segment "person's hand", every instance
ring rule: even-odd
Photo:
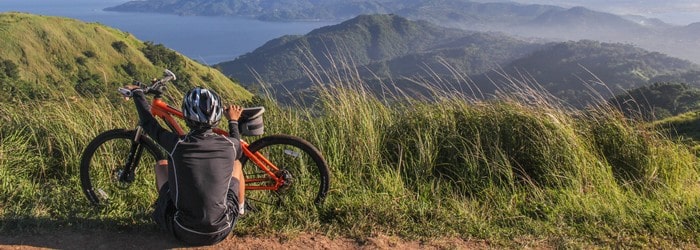
[[[237,105],[230,105],[227,107],[225,107],[224,112],[225,110],[224,114],[226,118],[227,119],[231,121],[238,121],[242,113],[242,107]]]
[[[124,88],[130,90],[132,90],[140,88],[139,86],[135,85],[125,85]]]
[[[129,100],[133,90],[138,89],[139,89],[139,86],[135,85],[126,85],[120,88],[119,89],[119,90],[123,96],[124,100]]]

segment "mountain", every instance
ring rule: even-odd
[[[0,100],[7,101],[29,100],[33,101],[61,99],[67,97],[85,98],[104,97],[118,99],[116,88],[136,80],[146,81],[151,78],[161,76],[164,68],[169,68],[178,75],[178,80],[174,81],[173,88],[182,91],[192,86],[201,85],[209,86],[221,91],[222,95],[239,98],[249,98],[251,94],[216,70],[196,62],[160,45],[137,40],[133,35],[97,23],[86,23],[73,19],[17,13],[1,13],[0,19],[0,89],[4,90],[0,95]]]
[[[418,75],[434,74],[438,76],[451,76],[455,73],[445,67],[445,63],[457,68],[460,73],[480,73],[525,55],[536,49],[538,45],[496,34],[479,33],[439,27],[423,21],[413,21],[394,15],[362,15],[342,23],[317,29],[303,36],[285,36],[271,41],[250,53],[241,56],[235,60],[216,65],[225,74],[237,79],[245,85],[256,84],[258,75],[265,83],[275,86],[281,86],[289,90],[303,89],[311,85],[303,66],[311,68],[316,72],[331,72],[348,66],[360,69],[359,77],[365,79],[376,79],[410,77]]]
[[[549,91],[575,106],[584,106],[600,99],[593,96],[608,98],[627,89],[643,86],[663,77],[681,77],[692,78],[692,73],[700,69],[696,64],[660,53],[648,51],[628,44],[598,42],[590,40],[544,43],[527,42],[499,34],[474,32],[443,28],[421,21],[413,21],[394,15],[363,15],[337,25],[323,27],[303,36],[286,36],[271,41],[254,51],[229,62],[216,65],[223,72],[248,86],[257,84],[259,80],[283,93],[303,91],[311,87],[310,73],[320,82],[332,82],[331,76],[342,79],[361,79],[368,83],[376,90],[382,90],[380,83],[389,84],[411,93],[426,93],[425,83],[441,90],[444,84],[455,84],[463,81],[467,75],[483,93],[491,93],[497,89],[491,81],[500,77],[490,71],[500,68],[501,73],[512,76],[527,75]],[[417,79],[421,79],[422,84],[416,84]],[[591,87],[597,93],[590,93]]]
[[[182,15],[219,15],[246,16],[266,20],[344,20],[363,14],[381,14],[394,13],[412,18],[433,21],[449,21],[490,23],[494,22],[505,23],[513,23],[529,20],[547,11],[562,8],[554,6],[540,5],[526,5],[514,3],[483,3],[464,0],[435,0],[431,1],[411,0],[289,0],[283,1],[279,0],[143,0],[127,2],[123,4],[104,9],[110,11],[141,12],[152,12]]]
[[[648,18],[643,16],[637,15],[625,15],[621,17],[634,22],[642,26],[657,30],[661,30],[673,28],[674,26],[675,25],[668,24],[657,18]]]
[[[673,56],[700,63],[700,50],[692,50],[700,41],[699,33],[695,28],[675,26],[656,19],[639,16],[621,16],[582,7],[565,8],[552,5],[524,4],[509,2],[480,2],[465,0],[434,0],[430,1],[410,0],[291,0],[284,1],[278,0],[144,0],[130,2],[107,9],[119,11],[155,12],[185,15],[228,15],[249,17],[266,20],[346,20],[361,14],[379,14],[392,13],[414,20],[423,20],[446,27],[475,31],[499,32],[524,39],[541,38],[560,42],[583,39],[610,42],[630,43],[651,51],[657,51]]]
[[[530,43],[498,34],[488,33],[471,33],[447,43],[439,43],[422,51],[415,51],[400,57],[370,63],[365,67],[375,74],[386,78],[394,76],[409,77],[428,74],[445,77],[454,76],[452,70],[457,69],[460,74],[471,75],[483,73],[528,54],[542,45]]]
[[[672,29],[667,30],[666,35],[689,41],[700,41],[700,22],[696,22],[685,26],[676,27],[670,28]]]
[[[624,39],[639,34],[652,31],[652,30],[628,19],[613,14],[595,11],[581,7],[574,7],[574,8],[559,10],[551,10],[529,21],[517,26],[523,34],[537,34],[538,37],[542,37],[555,39],[564,37],[568,39],[576,40],[583,39],[592,39],[605,41]]]
[[[183,15],[192,15],[215,16],[223,15],[234,16],[246,16],[266,20],[343,20],[364,13],[388,13],[389,9],[384,7],[383,3],[388,1],[369,1],[317,0],[289,0],[285,1],[275,0],[149,0],[145,1],[132,1],[116,6],[104,9],[109,11],[144,12],[152,12]]]
[[[659,77],[671,75],[682,75],[699,70],[699,66],[688,61],[668,56],[661,53],[648,51],[628,44],[610,43],[604,43],[588,40],[574,42],[552,43],[526,57],[515,60],[504,68],[505,73],[515,75],[525,72],[540,85],[554,94],[576,106],[583,106],[594,100],[598,100],[593,96],[609,97],[625,90],[640,87]],[[589,88],[593,89],[598,93],[590,93]]]
[[[486,31],[491,30],[499,30],[517,24],[529,21],[545,13],[552,11],[564,10],[564,8],[550,5],[526,4],[521,4],[510,2],[491,2],[485,3],[469,1],[437,0],[432,1],[422,1],[411,6],[403,6],[403,8],[395,10],[396,14],[417,20],[426,20],[430,22],[450,27],[455,27],[470,30]]]

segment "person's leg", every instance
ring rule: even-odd
[[[152,213],[152,218],[162,231],[168,232],[173,235],[172,226],[173,219],[176,209],[170,196],[169,191],[169,186],[167,184],[163,184],[161,190],[159,190],[159,195],[156,201],[154,209]]]
[[[234,163],[232,177],[238,180],[239,185],[238,190],[238,198],[239,212],[244,210],[240,209],[244,206],[245,200],[245,178],[243,174],[242,167],[242,166],[239,160],[236,160]]]
[[[168,181],[168,160],[158,160],[158,161],[155,166],[155,170],[156,180],[157,190],[159,191],[161,190],[163,185]]]

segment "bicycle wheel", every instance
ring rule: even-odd
[[[276,184],[267,173],[244,155],[241,159],[246,180],[246,200],[259,204],[264,204],[277,206],[286,205],[296,205],[309,206],[312,201],[314,206],[321,206],[328,192],[330,180],[328,166],[318,149],[308,142],[298,137],[287,135],[272,135],[257,140],[250,144],[248,148],[252,153],[259,153],[276,166],[278,170],[270,170],[277,176],[284,180],[283,185],[276,190],[254,190],[266,187],[271,187]]]
[[[81,185],[84,193],[92,204],[117,208],[133,207],[140,204],[147,207],[156,200],[157,194],[153,168],[157,159],[156,154],[161,155],[159,149],[152,141],[142,138],[138,143],[134,143],[136,131],[130,130],[116,129],[104,132],[91,141],[86,148],[81,158],[80,171]]]

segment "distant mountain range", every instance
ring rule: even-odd
[[[419,73],[421,69],[432,68],[443,74],[440,58],[456,66],[467,65],[468,73],[479,73],[516,58],[534,49],[538,46],[501,35],[478,33],[439,27],[423,21],[411,21],[395,15],[363,15],[340,24],[317,29],[304,36],[286,36],[270,41],[253,52],[243,55],[231,62],[225,62],[217,65],[223,72],[236,78],[244,84],[254,84],[256,75],[248,70],[252,69],[267,82],[289,84],[293,82],[308,82],[303,68],[299,67],[299,63],[313,64],[323,68],[329,68],[343,64],[351,64],[364,68],[365,74],[382,78]]]
[[[673,77],[678,80],[681,75],[700,69],[698,65],[685,60],[672,57],[656,52],[652,52],[630,45],[615,43],[604,43],[588,40],[583,40],[576,42],[547,43],[543,48],[529,55],[513,61],[505,67],[505,73],[514,75],[520,72],[527,72],[529,77],[555,95],[576,106],[582,106],[593,100],[598,100],[595,96],[599,94],[605,98],[628,90],[646,85],[661,77]],[[700,87],[700,81],[686,82]],[[591,89],[598,93],[593,93]]]
[[[413,18],[426,18],[446,21],[451,20],[490,23],[496,22],[503,23],[509,23],[526,21],[552,10],[563,10],[563,8],[549,5],[527,5],[512,3],[482,3],[463,0],[434,0],[430,1],[418,0],[141,0],[127,2],[118,6],[107,8],[108,11],[147,12],[155,12],[182,15],[222,15],[245,16],[267,20],[345,20],[363,14],[393,13]]]
[[[690,49],[700,43],[698,23],[682,27],[671,25],[658,20],[639,16],[622,16],[596,11],[581,7],[565,8],[549,5],[521,4],[510,2],[494,2],[484,3],[465,0],[434,0],[430,1],[412,0],[246,0],[146,0],[129,2],[107,9],[114,11],[156,12],[183,15],[222,15],[243,16],[266,20],[346,20],[361,14],[375,14],[392,13],[414,20],[425,20],[442,26],[475,31],[495,31],[517,36],[524,39],[539,38],[561,41],[587,39],[605,42],[615,42],[630,43],[649,50],[662,52],[666,54],[700,63],[700,50]]]
[[[337,25],[329,26],[315,30],[304,36],[286,36],[271,41],[257,49],[234,60],[215,65],[226,74],[249,86],[261,80],[283,92],[306,91],[310,86],[309,73],[322,75],[326,73],[335,76],[360,78],[369,83],[388,83],[418,93],[427,91],[423,86],[416,86],[413,79],[432,79],[437,88],[443,87],[434,80],[456,83],[465,76],[470,77],[478,88],[486,92],[496,91],[493,82],[499,76],[491,70],[500,68],[501,73],[516,75],[525,73],[549,91],[577,106],[585,105],[593,94],[585,92],[593,88],[607,97],[626,89],[638,87],[647,84],[652,79],[664,76],[678,78],[685,72],[699,69],[696,64],[625,44],[590,41],[545,43],[520,40],[500,34],[467,31],[440,27],[423,21],[412,21],[396,15],[362,15]],[[359,70],[349,72],[337,69],[350,66]],[[594,81],[601,81],[607,84],[606,88]]]

